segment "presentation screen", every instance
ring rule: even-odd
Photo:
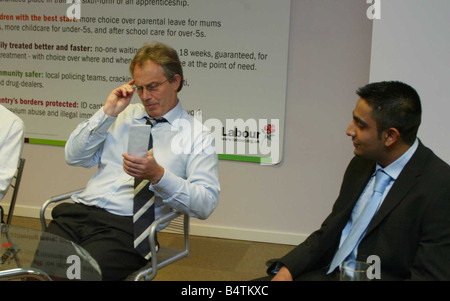
[[[290,0],[80,0],[1,0],[0,16],[0,103],[23,119],[26,126],[26,142],[39,144],[64,145],[70,134],[80,122],[87,119],[100,109],[111,90],[131,80],[129,65],[134,55],[145,43],[162,42],[176,49],[183,65],[185,77],[179,97],[182,105],[189,113],[211,129],[215,137],[217,151],[221,159],[276,164],[281,162],[284,130],[290,10]],[[135,93],[132,102],[141,101]]]

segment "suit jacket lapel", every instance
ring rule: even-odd
[[[426,162],[427,158],[427,148],[420,143],[418,148],[415,153],[402,171],[384,200],[379,210],[374,217],[369,226],[366,235],[372,231],[405,197],[408,193],[416,184]]]
[[[356,189],[353,191],[355,192],[351,199],[352,200],[349,204],[349,207],[347,208],[350,212],[351,213],[362,193],[373,173],[375,169],[375,163],[372,163],[368,165],[362,170],[361,175],[358,179],[356,179],[354,184]]]
[[[354,189],[352,188],[351,194],[346,194],[342,196],[344,201],[346,202],[345,208],[342,212],[339,219],[340,223],[339,226],[343,229],[348,221],[359,198],[367,184],[375,169],[375,162],[371,161],[364,161],[359,168],[358,174],[352,177],[351,183],[343,183],[347,185],[351,185]]]

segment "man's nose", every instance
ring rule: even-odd
[[[147,99],[152,98],[153,95],[152,92],[151,92],[145,88],[143,90],[142,97],[144,100]]]
[[[346,135],[349,136],[353,137],[355,135],[354,124],[355,123],[351,122],[348,127],[346,131]]]

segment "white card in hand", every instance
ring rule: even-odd
[[[148,151],[148,147],[150,135],[151,127],[150,125],[131,125],[130,127],[128,147],[128,154],[135,156],[141,157],[145,157]]]

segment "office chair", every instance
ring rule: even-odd
[[[11,224],[12,219],[16,201],[19,189],[22,176],[25,163],[26,160],[24,158],[20,158],[16,172],[16,173],[13,178],[10,185],[13,189],[13,191],[9,207],[8,215],[7,217],[6,224]],[[4,212],[2,207],[0,205],[0,212],[1,218],[0,222],[5,224],[4,219]]]
[[[150,247],[152,254],[157,254],[152,256],[148,264],[133,273],[126,278],[127,281],[138,281],[142,280],[149,281],[156,277],[157,272],[164,267],[169,265],[181,259],[189,256],[189,225],[190,219],[189,215],[174,210],[159,218],[154,221],[151,226],[149,235]],[[174,248],[166,246],[160,245],[158,251],[156,251],[156,244],[155,235],[159,225],[171,222],[183,214],[183,223],[184,245],[183,249]],[[45,216],[45,211],[50,204],[61,202],[66,200],[70,200],[72,195],[76,193],[79,193],[84,190],[82,189],[55,196],[45,202],[40,211],[40,218],[43,231],[47,228]]]

